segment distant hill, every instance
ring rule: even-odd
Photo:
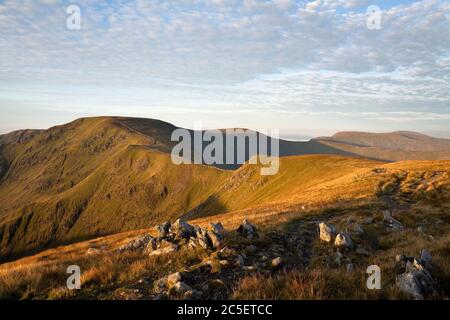
[[[435,138],[422,134],[414,132],[398,131],[399,132],[385,133],[349,132],[341,132],[337,133],[331,137],[324,137],[313,139],[319,143],[352,154],[369,158],[387,161],[418,160],[441,160],[450,159],[450,140]]]
[[[340,180],[361,170],[369,170],[383,164],[372,159],[395,160],[399,158],[412,159],[441,159],[450,153],[445,149],[448,141],[410,133],[394,133],[380,137],[376,134],[341,133],[329,138],[314,139],[307,142],[280,141],[281,166],[280,173],[274,176],[260,176],[257,166],[245,165],[235,171],[222,169],[237,169],[239,165],[234,166],[174,165],[169,154],[175,142],[170,141],[171,132],[177,127],[163,121],[148,119],[113,117],[81,118],[73,122],[45,130],[23,130],[0,136],[0,255],[21,254],[62,243],[151,226],[162,221],[183,216],[197,218],[286,201],[301,202],[299,195],[314,194],[314,199],[321,199],[322,187],[326,185],[335,188],[335,195],[344,190],[348,192],[352,180]],[[253,155],[247,151],[246,160]],[[369,188],[363,192],[374,192]]]

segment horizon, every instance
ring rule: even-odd
[[[27,128],[46,128],[82,117],[105,114],[159,119],[190,129],[196,120],[211,128],[225,127],[276,128],[286,136],[301,138],[328,136],[340,131],[384,132],[413,131],[437,137],[450,138],[450,36],[450,3],[439,0],[407,0],[385,1],[347,0],[332,1],[250,0],[213,1],[193,0],[177,2],[127,0],[92,4],[88,1],[42,0],[32,2],[7,0],[0,3],[0,103],[2,110],[0,134]],[[379,28],[370,29],[366,23],[371,19],[369,5],[378,5]],[[79,21],[74,20],[74,6],[79,9]],[[71,28],[70,23],[79,23],[78,28]]]
[[[442,137],[418,131],[399,130],[391,131],[378,131],[380,132],[372,131],[349,131],[344,130],[340,131],[337,131],[329,135],[309,135],[294,134],[281,131],[279,137],[281,139],[289,141],[310,141],[308,140],[324,137],[330,137],[338,133],[348,132],[361,133],[385,134],[404,133],[416,133],[425,135],[429,136],[433,138],[438,138],[449,139],[450,137],[442,136]],[[57,124],[44,128],[24,128],[6,132],[2,132],[0,128],[0,136],[18,131],[27,130],[39,130],[43,131],[51,129],[51,128],[68,124],[80,119],[93,118],[133,118],[147,120],[155,120],[167,123],[168,124],[173,125],[177,128],[192,130],[198,130],[194,127],[199,125],[198,123],[190,127],[183,127],[162,119],[152,118],[137,117],[115,116],[102,115],[98,116],[92,116],[76,118],[71,120],[72,121]],[[234,130],[238,129],[247,130],[251,130],[259,132],[259,130],[266,128],[264,128],[234,127],[209,127],[207,128],[202,128],[203,131],[212,130],[228,130],[226,129]]]

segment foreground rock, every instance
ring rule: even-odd
[[[399,230],[403,229],[403,227],[402,223],[392,217],[391,212],[388,210],[384,210],[383,213],[383,220],[387,227],[388,227],[394,230]]]
[[[396,277],[396,285],[401,291],[414,297],[414,299],[419,300],[435,296],[437,293],[437,284],[428,270],[425,266],[426,263],[431,264],[431,256],[428,251],[422,250],[420,259],[411,258],[409,259],[404,256],[400,255],[396,257],[396,260],[402,263],[406,264],[404,268],[404,272]]]
[[[246,220],[244,220],[237,230],[238,233],[245,237],[249,239],[254,239],[258,237],[258,235],[256,227],[248,221]]]
[[[324,223],[325,222],[321,222],[319,225],[319,236],[321,240],[327,242],[331,242],[336,235],[336,229],[333,225]]]
[[[118,251],[121,252],[133,250],[143,250],[147,247],[148,243],[152,241],[154,238],[150,235],[146,234],[141,236],[140,236],[124,245],[118,248]]]
[[[353,248],[353,243],[350,237],[347,233],[343,232],[340,232],[336,237],[335,242],[335,246],[349,249]]]

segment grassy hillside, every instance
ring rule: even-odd
[[[215,254],[202,250],[182,250],[163,256],[152,257],[136,252],[117,253],[117,248],[144,233],[156,234],[154,229],[138,230],[99,238],[53,249],[0,266],[0,297],[9,298],[68,299],[72,298],[93,299],[152,299],[158,296],[151,290],[158,279],[171,273],[192,268],[198,270],[190,275],[199,278],[196,288],[202,288],[204,284],[219,279],[225,283],[226,291],[220,291],[220,297],[239,299],[406,299],[411,298],[399,291],[395,284],[398,267],[395,262],[396,255],[417,256],[420,250],[425,248],[431,252],[433,266],[432,273],[439,285],[439,298],[449,298],[450,260],[449,243],[450,221],[450,161],[410,161],[387,164],[371,161],[331,156],[301,156],[282,158],[280,179],[273,177],[261,185],[254,168],[246,165],[231,176],[225,175],[223,184],[218,183],[214,194],[221,194],[227,212],[194,219],[191,223],[205,226],[212,222],[222,221],[229,233],[226,245],[246,253],[247,268],[257,266],[255,270],[228,266],[211,273],[203,267],[215,259]],[[356,244],[365,248],[369,252],[363,255],[356,250],[341,250],[342,262],[336,262],[339,255],[333,245],[321,242],[318,238],[316,228],[319,221],[333,223],[340,230],[348,230]],[[65,267],[72,264],[80,265],[83,271],[81,291],[70,291],[64,288],[66,277]],[[260,237],[252,241],[233,237],[233,232],[245,217],[257,225]],[[270,258],[282,256],[287,269],[276,273],[259,268],[253,259],[265,254]],[[382,268],[382,290],[368,290],[365,286],[367,266],[375,264]],[[383,209],[389,209],[404,227],[399,230],[392,230],[383,223]],[[278,243],[286,238],[292,239],[293,235],[301,239],[297,247],[290,248],[289,241]],[[360,224],[365,231],[361,234],[351,232],[354,223]],[[98,248],[99,254],[87,255],[89,248]],[[135,157],[148,157],[137,147]],[[347,263],[353,263],[354,272],[346,271]],[[215,298],[214,287],[207,292],[210,298]],[[256,246],[256,255],[248,250],[250,245]]]
[[[0,253],[4,258],[13,255],[22,254],[56,245],[134,229],[149,227],[157,223],[183,216],[190,219],[208,217],[229,212],[244,212],[275,211],[292,206],[297,208],[328,205],[332,203],[343,205],[376,196],[378,179],[383,176],[373,172],[374,168],[385,165],[381,162],[348,157],[349,153],[312,141],[304,143],[298,142],[280,141],[282,158],[279,173],[273,176],[261,176],[259,166],[245,165],[234,171],[227,171],[203,165],[174,165],[171,161],[169,152],[174,143],[170,141],[170,136],[175,127],[162,121],[146,119],[113,117],[82,118],[68,124],[42,131],[24,130],[1,136],[0,160]],[[314,152],[342,154],[341,156],[323,155],[287,156]],[[446,166],[440,162],[437,170],[447,170],[439,166]]]

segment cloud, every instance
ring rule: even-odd
[[[317,1],[254,0],[112,1],[108,2],[43,0],[39,1],[7,0],[0,4],[0,85],[7,88],[10,96],[25,87],[57,88],[63,92],[52,96],[59,98],[73,88],[82,95],[94,89],[99,101],[113,101],[108,91],[122,92],[121,102],[127,98],[131,101],[150,99],[152,105],[210,105],[211,110],[220,110],[225,107],[254,111],[259,109],[274,112],[327,112],[331,114],[368,116],[363,112],[391,112],[387,118],[405,119],[403,112],[410,111],[418,114],[443,115],[435,117],[437,121],[447,121],[450,105],[449,87],[450,83],[450,2],[437,0],[407,1],[402,5],[388,7],[382,10],[381,30],[367,30],[365,6],[371,3],[361,0]],[[67,30],[65,8],[72,3],[79,5],[82,13],[82,27],[80,31]],[[131,99],[124,88],[136,88]],[[85,100],[81,97],[76,100],[81,106]],[[33,96],[38,100],[48,96]],[[62,100],[56,105],[68,104]]]

